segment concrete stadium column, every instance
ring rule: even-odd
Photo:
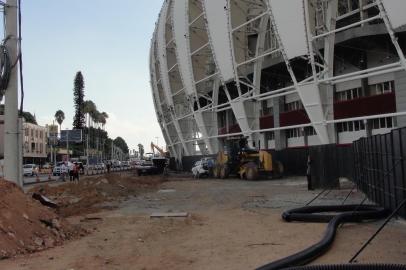
[[[278,97],[273,99],[273,103],[274,121],[274,127],[276,128],[280,127],[280,113],[284,111],[284,97]],[[281,150],[286,148],[287,146],[286,130],[276,130],[274,131],[275,135],[275,150]]]
[[[248,123],[251,130],[259,130],[260,127],[259,122],[260,115],[259,111],[258,104],[256,101],[248,100],[244,102],[245,110]],[[254,148],[258,148],[260,143],[259,142],[260,138],[259,133],[252,133],[248,140],[250,147]]]
[[[396,104],[396,108],[397,112],[402,112],[406,111],[406,73],[405,71],[395,72],[395,88]],[[401,116],[397,117],[397,127],[402,127],[406,126],[406,116]]]
[[[334,120],[334,86],[329,84],[320,84],[319,86],[323,110],[325,113],[325,120]],[[324,59],[327,66],[327,72],[324,77],[334,77],[334,69],[335,39],[335,33],[331,33],[324,41]],[[325,24],[330,32],[336,30],[336,20],[338,9],[338,0],[332,0],[328,2],[328,7],[326,13],[325,20]],[[337,136],[335,128],[335,124],[328,124],[327,127],[327,133],[331,143],[337,143]]]

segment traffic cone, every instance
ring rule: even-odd
[[[36,182],[39,183],[40,181],[39,175],[37,173],[36,175]]]
[[[51,177],[51,173],[49,173],[48,176],[48,180],[52,180]]]

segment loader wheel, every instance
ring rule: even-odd
[[[258,178],[258,173],[257,169],[252,167],[248,167],[246,170],[246,179],[250,181],[257,180]]]
[[[228,178],[228,170],[227,166],[222,166],[220,169],[220,175],[219,175],[221,179],[225,179]]]

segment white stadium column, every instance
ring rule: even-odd
[[[189,0],[174,0],[173,13],[173,35],[175,39],[176,47],[176,54],[180,72],[180,74],[186,94],[189,96],[199,97],[196,90],[191,59],[191,55],[189,35],[189,27],[188,6]],[[209,154],[214,154],[214,150],[210,141],[208,132],[206,127],[208,126],[203,117],[202,112],[194,110],[192,101],[189,105],[191,107],[193,112],[194,120],[202,136],[202,138],[207,147]]]
[[[229,0],[204,0],[203,3],[209,38],[215,61],[219,71],[219,76],[221,79],[224,86],[226,88],[226,83],[235,81],[240,94],[240,87],[238,81],[238,76],[236,70],[236,66],[233,51],[233,42],[231,38],[231,30],[229,8]],[[247,136],[251,137],[251,131],[243,100],[239,97],[235,100],[231,101],[231,108],[243,134]]]
[[[306,35],[307,31],[306,26],[304,0],[268,0],[271,20],[273,24],[284,59],[293,82],[305,109],[312,123],[318,123],[314,127],[322,144],[329,144],[330,140],[325,122],[325,118],[321,102],[320,91],[317,81],[299,87],[297,80],[290,65],[290,60],[294,58],[306,55],[312,55],[313,51],[309,51],[307,39],[312,37]]]
[[[167,15],[169,10],[169,1],[166,1],[162,9],[159,20],[158,25],[157,35],[158,49],[158,56],[160,67],[160,72],[162,84],[166,100],[166,104],[169,106],[173,124],[175,128],[180,141],[186,156],[190,154],[189,150],[185,142],[181,128],[177,119],[174,112],[174,107],[173,100],[171,95],[170,84],[168,74],[167,60],[166,53],[166,42],[165,35]]]

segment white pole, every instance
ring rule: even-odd
[[[19,143],[19,133],[20,133],[18,121],[18,72],[15,66],[11,71],[9,83],[8,87],[5,93],[5,111],[4,158],[4,177],[6,180],[14,182],[22,187],[22,180],[20,177],[20,172],[22,169],[22,163],[20,155],[22,155],[21,145]],[[11,63],[16,63],[18,54],[17,49],[18,45],[17,30],[17,0],[7,0],[7,4],[5,7],[6,35],[10,39],[5,43],[10,56]]]
[[[67,161],[69,161],[69,131],[67,128],[66,133],[67,133],[66,136],[67,150]]]

